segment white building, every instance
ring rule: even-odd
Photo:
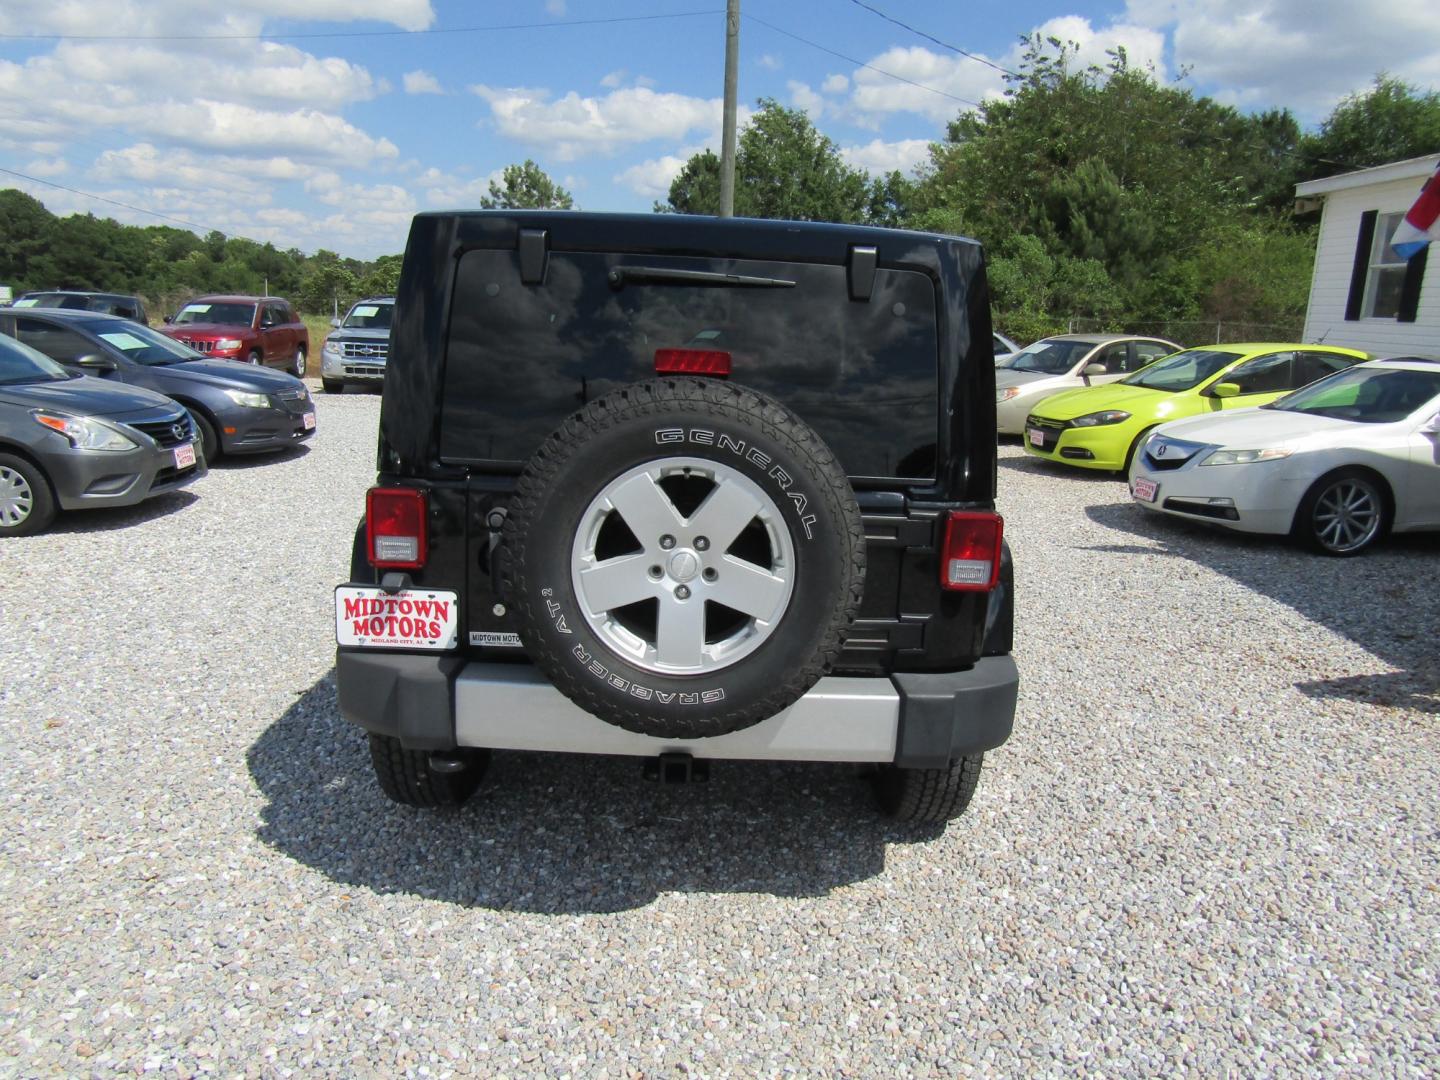
[[[1438,269],[1426,274],[1428,250],[1405,262],[1388,246],[1396,226],[1417,198],[1426,179],[1436,170],[1437,158],[1431,155],[1298,184],[1295,192],[1301,208],[1324,205],[1304,332],[1304,341],[1359,348],[1378,356],[1416,354],[1440,356],[1440,253],[1433,257]]]

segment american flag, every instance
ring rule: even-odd
[[[1440,239],[1440,164],[1427,182],[1416,201],[1396,228],[1391,244],[1394,251],[1407,260],[1427,246],[1432,240]]]

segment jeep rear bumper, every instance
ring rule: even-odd
[[[951,673],[898,673],[886,678],[825,677],[795,704],[775,716],[742,731],[707,739],[663,739],[629,732],[594,717],[569,701],[531,665],[473,662],[454,655],[426,655],[337,650],[337,681],[341,714],[369,731],[396,737],[410,750],[448,750],[461,747],[650,756],[679,751],[697,758],[888,763],[911,768],[937,768],[962,755],[980,753],[1002,744],[1012,732],[1019,675],[1010,655],[985,657],[969,670]]]

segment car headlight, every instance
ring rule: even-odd
[[[1129,419],[1132,415],[1126,411],[1116,410],[1107,410],[1081,416],[1070,421],[1071,427],[1085,427],[1117,424]]]
[[[328,340],[324,342],[322,350],[324,354],[339,356],[341,353],[341,346],[339,342]]]
[[[216,350],[233,350],[241,348],[244,343],[239,339],[229,338],[231,339],[217,339],[214,346]]]
[[[91,418],[64,416],[35,411],[32,416],[38,423],[66,437],[74,448],[93,450],[122,451],[136,448],[138,444],[116,429]]]
[[[997,388],[996,395],[996,404],[1001,403],[1020,395],[1020,387]]]
[[[1291,448],[1281,447],[1277,448],[1234,450],[1217,450],[1201,462],[1201,466],[1242,464],[1287,458],[1295,451]]]
[[[231,389],[225,389],[224,394],[238,406],[250,408],[271,408],[271,403],[266,394],[254,393]]]

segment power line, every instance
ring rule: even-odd
[[[225,233],[221,230],[211,229],[199,224],[103,196],[95,194],[6,168],[0,166],[0,172],[12,176],[34,183],[43,185],[111,205],[156,218],[202,232],[221,232],[224,236],[245,240],[263,246],[262,242],[236,233]]]
[[[438,28],[317,32],[235,34],[168,34],[146,35],[118,34],[0,34],[0,40],[29,41],[152,41],[297,40],[339,38],[394,37],[467,34],[537,29],[549,29],[676,19],[708,15],[724,14],[723,8],[672,13],[529,23],[500,24],[481,26]]]
[[[981,108],[980,103],[950,93],[874,66],[783,29],[755,16],[741,13],[747,21],[756,23],[774,32],[800,42],[820,51],[864,69],[875,72],[883,76],[974,108]]]
[[[939,46],[1012,77],[1019,77],[1017,73],[994,62],[985,57],[948,43],[924,31],[918,29],[900,20],[861,0],[851,0],[851,2],[887,21]]]

